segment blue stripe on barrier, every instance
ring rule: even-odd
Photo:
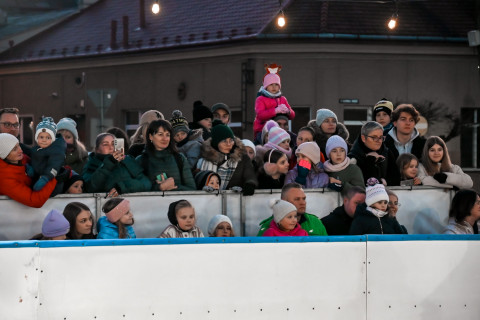
[[[449,235],[439,234],[416,234],[412,235],[367,235],[367,242],[370,241],[453,241],[457,240],[480,241],[480,234],[474,235],[453,235],[447,234]]]

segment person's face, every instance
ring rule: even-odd
[[[226,138],[218,143],[218,149],[221,153],[228,154],[229,154],[232,149],[234,145],[234,139],[230,138]]]
[[[412,159],[409,164],[407,164],[404,168],[404,174],[407,178],[412,179],[416,177],[418,172],[418,164],[417,160],[413,159]]]
[[[113,154],[114,150],[114,137],[110,135],[106,135],[108,136],[105,136],[97,150],[97,153],[101,154],[105,154],[105,155],[109,154]]]
[[[61,129],[63,130],[59,130],[58,133],[60,133],[64,139],[67,144],[74,144],[74,138],[73,134],[69,131],[65,129]]]
[[[170,132],[162,127],[159,127],[157,131],[154,135],[150,134],[149,133],[149,138],[152,142],[153,145],[155,149],[160,151],[165,149],[169,146],[170,140]]]
[[[45,132],[40,132],[37,138],[37,143],[40,148],[45,148],[51,145],[52,143],[52,138],[49,133]]]
[[[416,124],[414,119],[409,113],[405,112],[401,112],[399,117],[398,120],[394,122],[394,126],[395,126],[397,130],[397,134],[399,133],[403,135],[411,135],[414,129]]]
[[[373,151],[376,151],[380,149],[382,145],[383,141],[383,130],[379,129],[375,129],[368,134],[368,136],[362,135],[361,134],[361,138],[364,143],[366,147]]]
[[[177,142],[178,143],[182,141],[187,137],[187,133],[183,131],[180,131],[176,133],[174,137],[175,142]]]
[[[301,153],[299,153],[295,156],[297,156],[297,163],[301,161],[301,160],[305,160],[309,162],[313,165],[312,162],[308,157]]]
[[[220,222],[222,223],[218,224],[215,230],[214,235],[216,237],[231,237],[232,235],[232,229],[231,225],[227,222]]]
[[[273,83],[269,85],[268,85],[266,89],[269,93],[275,94],[279,92],[280,91],[280,87],[279,84]]]
[[[71,194],[79,194],[83,193],[83,181],[81,180],[77,180],[79,181],[75,181],[69,188],[66,193]]]
[[[78,234],[83,235],[90,234],[92,231],[93,221],[93,217],[90,211],[84,210],[83,210],[77,215],[76,219],[75,228]]]
[[[204,119],[203,119],[197,122],[200,124],[200,125],[210,130],[212,127],[212,119],[210,118],[206,118]]]
[[[178,212],[177,211],[176,216],[180,229],[187,231],[191,230],[195,225],[195,213],[194,208],[190,207],[186,207],[179,209]]]
[[[296,227],[298,220],[296,211],[292,211],[279,222],[279,228],[284,231],[290,231],[294,229]]]
[[[334,134],[336,130],[336,127],[337,121],[332,117],[328,118],[327,118],[322,122],[321,127],[322,131],[326,134]]]
[[[128,212],[123,215],[120,219],[120,222],[125,225],[132,225],[133,223],[133,215],[131,211],[129,210]]]
[[[246,152],[250,159],[253,160],[255,156],[255,154],[254,150],[250,147],[246,146],[245,149],[246,147]]]
[[[14,162],[21,161],[23,158],[23,152],[18,142],[16,145],[9,154],[6,158],[7,161]]]
[[[0,117],[0,133],[8,133],[16,137],[18,137],[19,133],[19,120],[17,115],[13,113],[3,113]],[[8,126],[9,128],[5,127]]]
[[[346,152],[344,148],[340,147],[339,147],[332,149],[329,156],[331,161],[333,164],[337,164],[341,163],[345,160],[346,156]]]
[[[289,127],[288,126],[288,121],[284,119],[280,119],[276,120],[276,121],[280,128],[286,131],[288,131]]]
[[[382,211],[386,212],[387,210],[388,201],[385,200],[381,200],[377,202],[372,204],[371,207]]]
[[[388,213],[393,216],[395,216],[398,210],[398,198],[394,195],[389,195],[388,209]]]
[[[470,215],[476,219],[474,220],[476,220],[480,219],[480,198],[477,194],[476,201],[470,212]]]
[[[283,141],[278,145],[278,146],[286,150],[289,150],[290,149],[289,142],[290,144],[290,139],[288,139]]]
[[[279,160],[278,158],[277,164],[276,162],[278,168],[278,172],[284,174],[288,173],[289,169],[289,163],[287,158],[286,155],[283,155]]]
[[[356,209],[358,205],[364,203],[365,201],[366,195],[363,193],[356,193],[351,199],[345,198],[344,199],[344,208],[346,212],[349,216],[353,218]]]
[[[222,109],[217,109],[213,114],[214,119],[218,119],[222,121],[223,124],[227,125],[230,121],[230,117],[226,110]]]
[[[384,127],[388,125],[390,123],[391,119],[389,115],[384,111],[381,111],[377,112],[375,120],[379,123]]]
[[[293,204],[297,209],[297,213],[300,214],[304,214],[306,210],[306,196],[303,190],[304,189],[295,188],[291,188],[285,195],[285,199],[282,199],[289,202]]]
[[[218,190],[220,187],[219,179],[218,176],[214,175],[212,175],[209,180],[209,181],[207,185],[213,188],[214,189]]]
[[[439,144],[434,144],[430,149],[429,147],[428,153],[430,160],[435,163],[438,163],[442,161],[444,155],[444,151],[442,147],[443,146],[437,145]]]
[[[51,240],[66,240],[66,235],[59,235],[61,236],[53,237],[52,236]]]
[[[313,141],[313,137],[311,133],[309,131],[303,130],[298,133],[296,142],[298,146],[305,142],[311,142]]]

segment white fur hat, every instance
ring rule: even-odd
[[[233,230],[233,225],[231,221],[228,216],[219,214],[220,215],[215,215],[210,221],[208,227],[208,233],[210,236],[214,236],[215,230],[218,225],[223,222],[225,222],[229,223]]]
[[[272,199],[270,202],[270,207],[272,208],[273,212],[274,222],[278,223],[290,213],[290,212],[297,211],[297,208],[291,203],[290,202],[278,199]]]
[[[1,159],[5,159],[15,147],[19,142],[17,138],[14,136],[8,133],[0,133],[0,157]]]

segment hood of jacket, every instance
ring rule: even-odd
[[[211,137],[202,144],[201,153],[201,157],[210,162],[217,164],[221,163],[225,161],[225,155],[211,146]],[[239,138],[235,137],[234,140],[235,142],[232,153],[228,154],[228,158],[234,160],[232,161],[240,162],[242,158],[243,154],[246,154],[246,150],[244,145]]]
[[[315,134],[315,140],[319,146],[321,146],[325,147],[328,137],[323,131],[317,124],[315,119],[313,119],[308,122],[307,126],[312,128],[314,130]],[[344,139],[346,141],[348,141],[349,136],[349,132],[345,125],[337,121],[336,130],[334,134],[334,135],[338,135]]]

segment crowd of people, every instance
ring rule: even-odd
[[[131,138],[120,128],[111,128],[96,137],[94,151],[88,152],[79,138],[75,120],[63,117],[57,123],[50,117],[45,117],[36,125],[34,146],[23,145],[19,140],[19,110],[15,108],[0,109],[0,173],[3,178],[0,193],[27,206],[40,207],[51,197],[61,193],[105,193],[111,198],[102,208],[104,215],[95,223],[89,208],[76,201],[66,206],[63,213],[53,210],[48,214],[36,239],[135,238],[134,220],[128,199],[121,198],[121,194],[148,191],[198,190],[209,192],[221,190],[236,190],[246,196],[253,195],[256,189],[282,189],[281,198],[271,203],[272,215],[261,222],[258,236],[285,236],[371,234],[402,234],[408,232],[396,219],[399,198],[385,187],[404,185],[425,185],[460,190],[453,199],[447,233],[478,233],[477,222],[480,218],[480,196],[472,188],[472,178],[451,162],[445,142],[438,136],[423,138],[415,127],[420,114],[412,104],[401,104],[394,108],[393,103],[383,98],[373,108],[373,120],[363,124],[359,137],[352,137],[333,111],[325,108],[317,110],[316,117],[295,133],[288,130],[288,121],[296,116],[282,92],[278,68],[268,67],[255,103],[254,141],[238,139],[230,128],[231,111],[227,104],[217,103],[210,107],[197,100],[193,106],[193,121],[189,122],[181,110],[175,110],[168,121],[159,110],[146,111],[141,117],[137,131]],[[195,224],[195,209],[188,200],[171,203],[167,215],[171,224],[158,237],[204,237],[203,232]],[[322,219],[306,212],[304,188],[328,188],[343,194],[344,204]],[[208,236],[234,236],[234,227],[228,217],[219,215],[213,218],[208,229]]]

